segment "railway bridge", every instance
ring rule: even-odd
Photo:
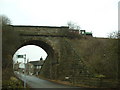
[[[68,32],[70,31],[69,27],[60,27],[42,26],[25,26],[11,25],[6,27],[5,26],[3,33],[3,73],[6,69],[8,74],[12,73],[13,71],[13,62],[12,58],[16,51],[20,48],[27,45],[36,45],[42,48],[47,52],[48,56],[43,66],[41,71],[41,75],[47,78],[56,79],[60,78],[61,79],[68,75],[72,75],[75,72],[71,72],[72,68],[73,70],[73,64],[77,63],[81,60],[80,55],[80,54],[75,51],[73,46],[71,44],[71,40],[76,39],[76,38],[79,39],[80,35],[78,34]],[[3,75],[3,79],[5,75]],[[11,76],[13,74],[9,75]],[[78,32],[77,30],[76,32]],[[82,64],[82,61],[81,62]]]

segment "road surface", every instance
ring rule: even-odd
[[[32,88],[76,88],[74,87],[73,87],[65,85],[52,82],[38,78],[34,76],[29,75],[25,75],[21,73],[17,72],[15,72],[15,74],[18,78],[27,83],[27,85],[28,85]]]

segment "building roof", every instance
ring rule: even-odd
[[[33,64],[34,66],[38,66],[43,65],[44,61],[42,60],[40,61],[30,61],[29,63]]]

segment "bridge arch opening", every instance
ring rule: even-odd
[[[37,67],[39,70],[42,65],[40,64],[44,62],[42,61],[45,61],[47,57],[47,53],[41,48],[39,46],[33,45],[27,45],[22,47],[18,50],[17,50],[13,57],[13,66],[14,70],[20,71],[18,70],[21,69],[25,68],[25,64],[28,64],[29,63],[33,65],[37,65]]]
[[[20,49],[24,47],[36,45],[34,46],[39,47],[43,49],[44,51],[44,53],[45,51],[47,55],[43,56],[40,55],[39,58],[40,56],[39,61],[41,60],[41,57],[44,62],[42,63],[44,63],[42,66],[41,64],[42,68],[46,62],[51,64],[52,62],[52,64],[57,63],[57,57],[54,50],[53,49],[50,45],[43,41],[33,40],[32,41],[28,41],[20,45],[19,48],[16,49],[16,52],[13,57],[14,60],[17,54],[18,55],[22,55],[26,54],[24,52],[23,54],[19,52]],[[17,64],[18,63],[20,62],[16,61],[16,62],[13,60],[14,66],[13,64],[14,70],[16,68]],[[36,72],[30,74],[34,74],[39,75],[40,72],[38,72],[34,73]],[[30,60],[27,59],[29,58],[26,58],[26,62],[24,63],[28,63],[28,60],[30,63]],[[35,67],[37,68],[35,69],[40,69],[41,67]],[[50,66],[47,67],[50,69]],[[49,72],[50,75],[50,70],[48,70]],[[24,70],[20,70],[23,71],[24,74]],[[15,62],[16,63],[16,67],[15,64]],[[25,66],[24,64],[23,68]],[[30,52],[32,52],[31,50]],[[21,56],[17,56],[19,57]],[[27,68],[27,65],[26,66]]]

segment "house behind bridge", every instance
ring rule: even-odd
[[[39,75],[42,65],[43,67],[44,61],[41,57],[39,61],[38,60],[34,61],[31,61],[26,64],[26,73],[30,75]]]

